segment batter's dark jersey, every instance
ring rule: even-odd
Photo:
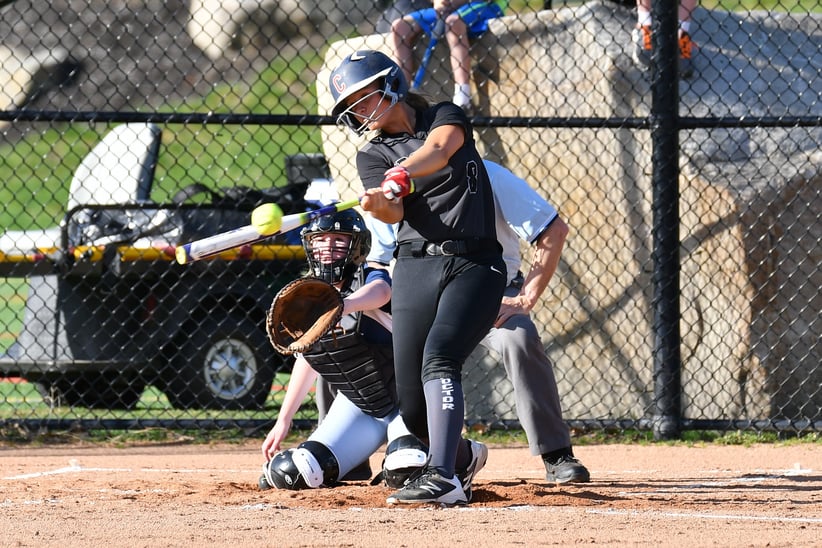
[[[414,179],[415,192],[403,199],[404,218],[399,227],[397,238],[400,244],[416,240],[439,242],[447,240],[496,239],[493,196],[488,175],[474,144],[472,127],[463,110],[452,103],[446,102],[416,112],[415,135],[382,133],[364,146],[357,154],[357,168],[365,189],[378,188],[383,179],[384,172],[404,160],[413,152],[420,148],[431,130],[441,125],[459,125],[465,129],[465,143],[450,159],[447,166],[435,174]]]

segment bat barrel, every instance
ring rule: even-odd
[[[184,264],[203,259],[227,250],[264,239],[253,225],[247,225],[239,228],[185,244],[177,246],[175,253],[178,264]]]
[[[176,260],[180,265],[204,259],[239,246],[255,243],[270,237],[289,231],[306,224],[321,216],[349,209],[359,204],[359,200],[352,200],[319,208],[312,211],[284,216],[280,230],[275,233],[262,235],[252,224],[185,244],[178,245],[175,251]]]

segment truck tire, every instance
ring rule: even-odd
[[[179,409],[263,409],[270,392],[277,363],[277,357],[267,338],[262,326],[240,314],[230,314],[221,318],[204,317],[191,332],[181,338],[180,350],[172,360],[172,373],[166,373],[165,392],[172,406]]]

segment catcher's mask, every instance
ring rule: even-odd
[[[317,218],[301,231],[301,238],[312,276],[333,284],[341,283],[345,285],[352,280],[356,269],[365,262],[371,246],[371,235],[361,215],[353,210],[347,210]],[[327,247],[324,241],[322,246],[312,241],[330,236],[331,248]],[[349,237],[336,239],[333,235],[343,235]]]

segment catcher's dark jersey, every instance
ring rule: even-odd
[[[397,237],[399,245],[415,240],[438,242],[448,240],[495,239],[493,195],[485,168],[474,145],[471,125],[462,109],[451,103],[444,102],[422,111],[416,111],[415,134],[381,134],[364,146],[357,156],[358,171],[365,189],[379,188],[385,171],[401,162],[421,146],[432,129],[442,125],[459,125],[465,127],[465,143],[451,158],[445,168],[429,176],[414,179],[415,192],[403,199],[404,218],[399,227]]]
[[[346,315],[341,322],[342,329],[338,329],[324,336],[303,355],[314,370],[318,372],[334,394],[338,391],[346,395],[350,401],[366,414],[380,418],[386,416],[397,407],[397,398],[394,380],[394,365],[390,331],[378,322],[363,313]],[[390,284],[391,278],[384,269],[365,268],[359,272],[365,275],[363,285],[380,279]],[[357,275],[349,292],[356,290],[360,285]],[[390,313],[390,302],[379,310]]]

